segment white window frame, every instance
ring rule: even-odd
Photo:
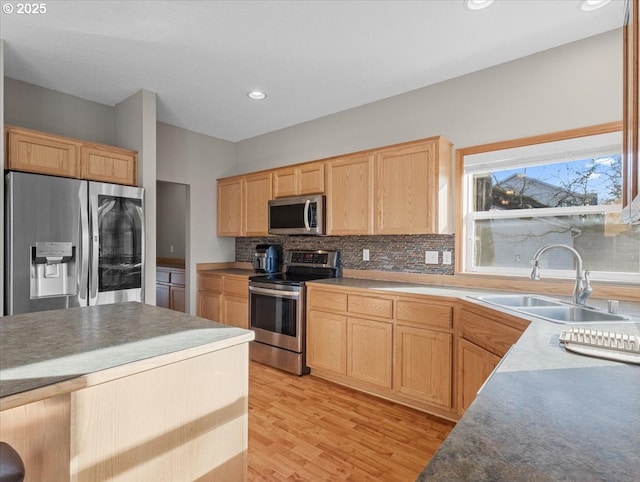
[[[459,264],[457,271],[461,273],[530,277],[530,268],[482,267],[474,266],[475,256],[475,221],[486,219],[510,219],[524,217],[530,218],[587,214],[622,213],[622,204],[588,206],[576,206],[523,210],[473,211],[473,174],[492,169],[508,169],[511,159],[527,159],[533,165],[542,163],[541,160],[563,159],[568,160],[585,158],[585,152],[592,154],[610,154],[612,148],[621,153],[621,142],[612,144],[611,140],[622,134],[618,122],[592,128],[573,130],[560,133],[458,150],[459,196],[460,201],[457,243]],[[594,280],[616,281],[640,283],[640,273],[631,273],[592,271],[591,276]],[[550,278],[575,279],[575,270],[558,270],[546,269],[544,276]],[[557,156],[559,145],[563,150],[563,156]]]

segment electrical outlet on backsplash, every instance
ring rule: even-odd
[[[425,251],[450,252],[453,263],[455,256],[453,235],[373,235],[369,236],[280,236],[236,238],[235,262],[252,262],[256,244],[273,243],[282,245],[284,249],[322,249],[339,250],[341,255],[341,268],[348,269],[448,275],[454,275],[453,264],[443,264],[440,260],[439,264],[425,264]],[[369,250],[369,261],[363,261],[363,249]]]

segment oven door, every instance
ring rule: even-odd
[[[267,283],[257,283],[249,282],[249,311],[250,327],[255,333],[255,341],[278,347],[299,353],[303,352],[304,332],[304,286],[279,285]]]

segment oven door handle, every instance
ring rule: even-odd
[[[300,292],[286,291],[280,290],[276,290],[264,288],[249,286],[249,291],[253,293],[260,294],[283,298],[300,298]]]

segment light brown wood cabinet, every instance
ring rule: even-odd
[[[197,315],[201,317],[238,327],[248,329],[248,276],[233,274],[206,272],[198,274]]]
[[[408,143],[375,151],[375,218],[374,233],[379,234],[449,234],[451,230],[448,208],[450,202],[449,189],[451,166],[451,143],[441,136],[421,141]]]
[[[7,143],[7,169],[14,170],[128,185],[137,185],[137,152],[110,146],[86,142],[55,135],[12,126],[5,127]]]
[[[425,301],[417,297],[399,297],[396,304],[394,389],[399,395],[448,409],[453,409],[453,306],[449,303],[444,303],[431,300]]]
[[[478,391],[510,348],[520,337],[528,325],[527,321],[513,317],[479,306],[466,305],[457,312],[459,335],[457,356],[458,360],[458,406],[460,415],[470,406]]]
[[[262,172],[255,174],[244,176],[244,205],[243,209],[244,223],[244,236],[268,236],[268,201],[272,199],[272,172]]]
[[[268,236],[268,202],[272,197],[272,172],[261,172],[231,178],[219,179],[217,183],[217,234],[222,237],[263,236]]]
[[[307,287],[307,361],[314,375],[388,398],[447,418],[455,418],[453,384],[453,305],[418,296],[392,296],[371,290],[317,286],[310,283]]]
[[[626,223],[640,222],[640,98],[639,83],[640,75],[638,59],[640,55],[640,0],[629,0],[627,3],[628,13],[627,17],[628,21],[624,28],[623,56],[624,62],[623,87],[623,218]]]
[[[373,190],[373,156],[369,154],[359,154],[327,162],[326,191],[327,215],[327,234],[334,235],[350,235],[373,234],[373,207],[374,203]]]
[[[185,312],[185,270],[178,268],[157,266],[156,271],[156,306],[167,308],[177,311]]]
[[[273,193],[275,198],[290,196],[324,193],[325,188],[324,179],[324,162],[314,162],[277,169],[273,171]]]
[[[81,178],[97,181],[137,186],[137,153],[127,150],[92,144],[83,144],[81,150]]]
[[[244,188],[243,177],[226,178],[217,181],[217,235],[222,237],[226,236],[230,237],[243,236]]]

